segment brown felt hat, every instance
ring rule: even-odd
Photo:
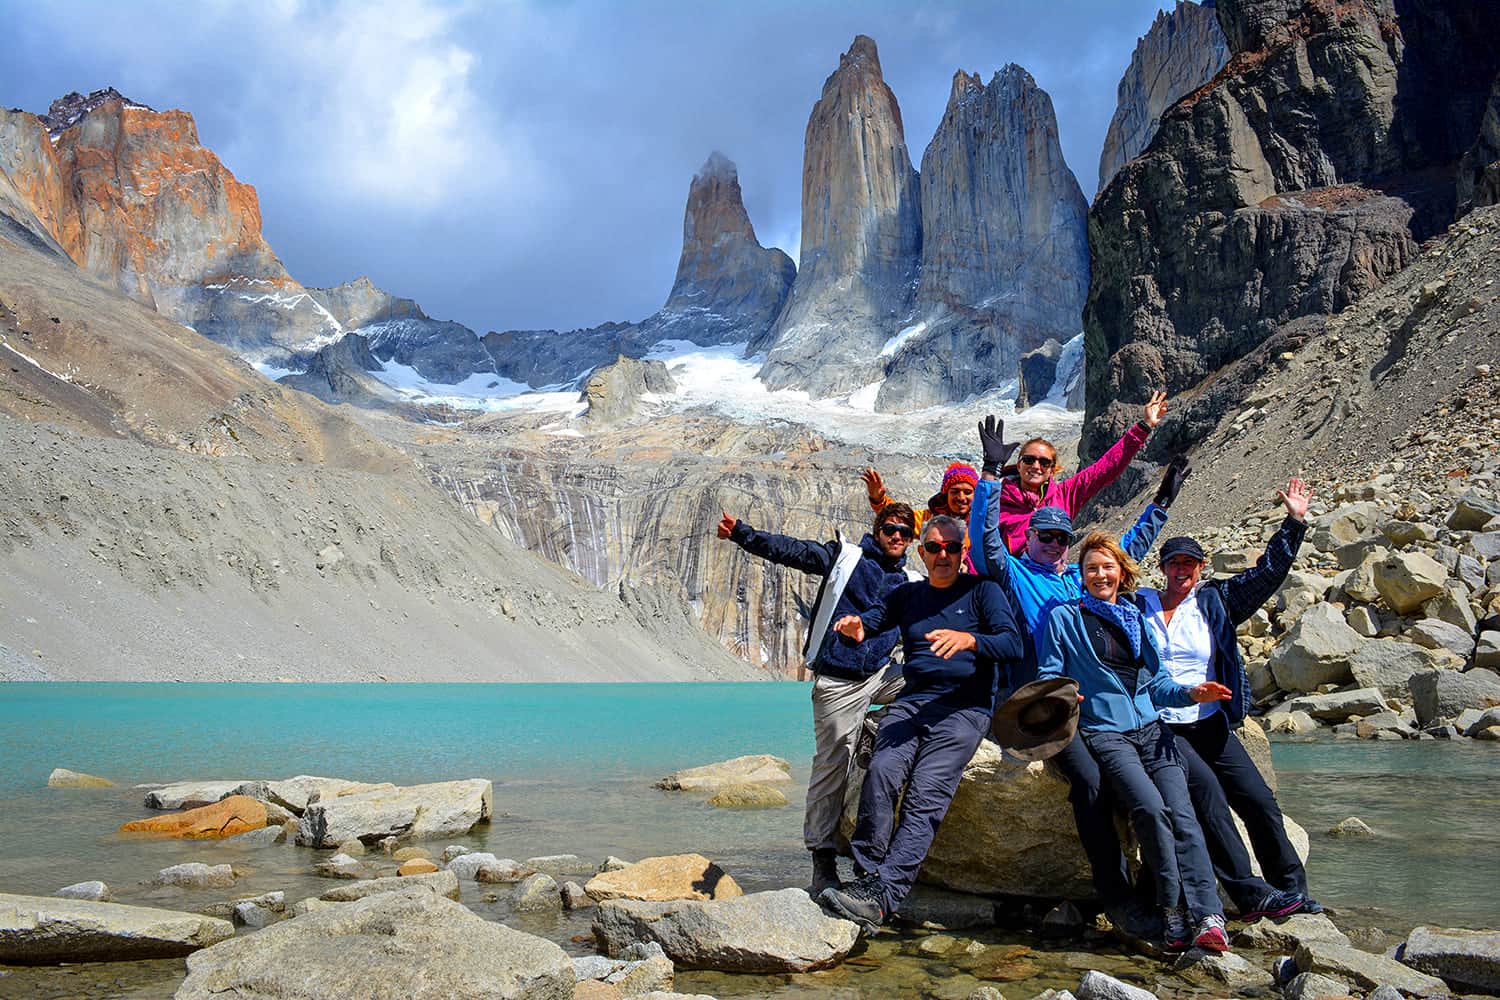
[[[1037,761],[1047,759],[1062,750],[1075,736],[1079,718],[1078,683],[1070,678],[1057,678],[1030,682],[1015,690],[993,715],[990,737],[1012,756],[1025,761]]]

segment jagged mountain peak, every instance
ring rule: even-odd
[[[881,73],[877,43],[870,37],[862,34],[858,34],[845,54],[841,57],[840,64],[841,71],[846,65],[856,64],[872,70],[877,75]]]
[[[721,152],[716,150],[711,152],[702,166],[695,175],[695,179],[710,179],[737,180],[737,169],[736,164]]]
[[[93,91],[86,95],[73,91],[53,101],[45,115],[39,116],[54,139],[94,110],[116,100],[126,107],[155,111],[147,105],[133,101],[111,86]]]
[[[972,95],[982,91],[983,87],[982,79],[979,73],[968,73],[959,68],[954,75],[948,104],[949,108]]]

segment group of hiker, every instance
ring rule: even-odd
[[[1047,760],[1067,781],[1076,827],[1103,911],[1124,934],[1162,940],[1169,949],[1228,950],[1228,935],[1217,883],[1242,921],[1322,910],[1308,894],[1304,867],[1286,835],[1276,799],[1234,732],[1251,700],[1235,631],[1281,586],[1302,540],[1311,491],[1297,478],[1279,493],[1287,515],[1253,568],[1227,579],[1203,579],[1208,554],[1191,537],[1168,538],[1159,551],[1166,589],[1140,587],[1141,561],[1161,533],[1190,468],[1182,455],[1169,461],[1155,496],[1124,536],[1090,531],[1069,561],[1078,511],[1129,466],[1167,410],[1166,394],[1155,393],[1137,423],[1093,464],[1063,479],[1056,447],[1041,437],[1006,443],[1003,423],[990,416],[979,423],[982,466],[952,462],[925,510],[892,500],[874,468],[863,476],[874,518],[861,541],[811,541],[759,531],[725,512],[717,532],[751,554],[820,578],[804,655],[815,676],[812,691],[815,748],[803,833],[814,867],[811,891],[826,907],[872,933],[896,911],[912,888],[969,761],[987,736],[1019,760]],[[838,871],[838,833],[857,746],[872,704],[883,707],[860,794],[857,821],[848,845],[856,877],[844,882]],[[1141,877],[1132,884],[1115,823],[1116,810],[1126,813],[1140,847]],[[1235,827],[1235,814],[1243,821],[1261,876]],[[906,556],[914,542],[926,574],[908,567]]]

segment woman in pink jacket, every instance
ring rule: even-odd
[[[1025,548],[1027,527],[1032,513],[1043,506],[1061,507],[1072,517],[1091,499],[1120,475],[1144,445],[1150,433],[1161,421],[1167,410],[1166,392],[1155,392],[1144,408],[1143,418],[1133,426],[1093,464],[1064,479],[1056,479],[1059,470],[1056,447],[1044,438],[1036,437],[1022,443],[1016,465],[1004,465],[1016,445],[1003,442],[1003,423],[988,417],[979,427],[984,450],[984,479],[999,479],[1000,527],[1007,549],[1018,554]]]

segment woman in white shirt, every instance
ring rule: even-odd
[[[1165,590],[1141,589],[1148,624],[1161,652],[1164,667],[1176,682],[1190,686],[1209,681],[1221,682],[1233,692],[1232,699],[1161,710],[1161,719],[1173,732],[1188,772],[1190,794],[1207,840],[1216,875],[1244,920],[1322,910],[1307,894],[1306,870],[1287,836],[1274,796],[1231,728],[1243,720],[1249,704],[1249,689],[1236,638],[1236,627],[1250,617],[1283,583],[1305,534],[1305,518],[1312,493],[1304,482],[1294,478],[1279,496],[1289,513],[1254,567],[1227,580],[1201,580],[1207,557],[1197,541],[1181,536],[1163,542],[1160,558],[1167,582]],[[1236,830],[1230,808],[1242,818],[1265,879],[1252,875],[1249,856]]]

